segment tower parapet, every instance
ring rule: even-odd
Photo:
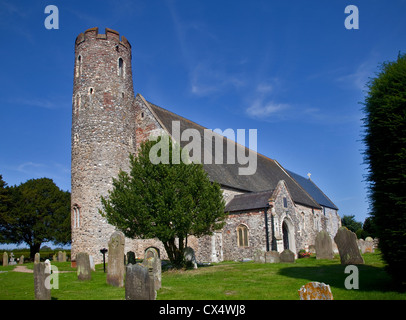
[[[84,33],[80,33],[77,37],[75,43],[77,45],[78,45],[84,41],[90,39],[96,39],[111,40],[116,41],[120,44],[130,49],[131,49],[131,45],[127,39],[123,36],[121,36],[121,41],[120,38],[120,34],[116,31],[112,29],[108,28],[105,28],[105,34],[99,34],[98,31],[98,27],[93,27],[95,28],[90,28],[85,31]]]
[[[91,28],[78,35],[75,42],[75,57],[72,108],[72,161],[71,166],[72,180],[71,184],[72,226],[72,258],[79,252],[86,252],[94,257],[95,261],[99,261],[100,249],[106,247],[110,236],[114,231],[114,227],[108,224],[98,211],[101,207],[100,196],[108,196],[108,190],[112,189],[112,178],[117,176],[120,169],[128,171],[129,165],[129,154],[135,152],[135,127],[134,96],[131,63],[131,46],[127,39],[116,31],[106,28],[105,34],[98,34],[98,28]]]

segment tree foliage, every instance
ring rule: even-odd
[[[362,229],[362,223],[355,220],[355,215],[344,215],[341,220],[342,224],[342,226],[344,226],[351,231],[355,233],[360,229]]]
[[[130,238],[139,238],[143,239],[158,238],[163,244],[170,260],[175,266],[179,267],[183,265],[183,251],[187,237],[191,235],[198,237],[209,235],[223,227],[226,214],[224,210],[224,202],[220,186],[209,181],[208,177],[201,164],[193,163],[176,163],[171,156],[167,163],[162,163],[153,164],[150,159],[151,149],[163,140],[159,137],[157,141],[147,141],[140,146],[138,157],[130,154],[130,173],[121,171],[116,179],[113,179],[113,188],[109,193],[108,198],[101,198],[103,210],[99,212],[105,217],[109,223],[115,226]],[[184,152],[168,139],[168,145],[169,154]]]
[[[0,243],[8,243],[19,244],[24,242],[29,245],[31,259],[38,252],[42,243],[50,241],[59,244],[68,244],[71,240],[70,215],[70,193],[59,189],[51,179],[45,178],[39,179],[32,179],[17,186],[5,188],[0,188],[0,201]],[[4,194],[7,194],[6,201],[4,199]]]
[[[369,90],[365,100],[364,109],[366,116],[364,120],[365,134],[364,139],[365,147],[365,160],[369,167],[368,171],[369,193],[372,210],[372,215],[383,257],[388,264],[388,270],[399,282],[406,282],[406,216],[405,212],[406,204],[406,54],[399,55],[396,61],[383,63],[377,76],[368,83]]]

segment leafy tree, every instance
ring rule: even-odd
[[[1,212],[0,219],[0,242],[19,244],[24,242],[29,245],[31,259],[38,252],[42,243],[50,241],[61,244],[66,244],[70,242],[70,192],[60,190],[51,179],[45,178],[39,179],[32,179],[17,186],[9,188],[11,198],[6,211]]]
[[[11,200],[9,188],[8,189],[7,184],[3,179],[2,175],[0,173],[0,217],[7,212]],[[0,233],[0,241],[2,236]]]
[[[158,238],[163,244],[170,260],[174,266],[179,267],[184,265],[183,249],[188,235],[200,236],[209,235],[223,227],[226,216],[224,209],[225,205],[220,187],[217,183],[211,183],[201,164],[193,163],[187,164],[183,162],[178,163],[170,156],[167,162],[154,164],[150,159],[150,154],[164,138],[160,137],[155,141],[148,141],[142,144],[139,150],[138,156],[130,155],[130,173],[121,171],[116,179],[113,179],[113,188],[109,193],[108,199],[101,198],[103,210],[99,211],[107,220],[111,224],[115,226],[130,238]],[[167,138],[169,155],[176,154],[180,157],[184,152]],[[157,153],[159,157],[163,156],[164,151],[162,150]]]
[[[355,215],[344,215],[341,220],[342,222],[342,226],[344,226],[351,231],[355,233],[360,229],[362,229],[362,223],[355,220]]]
[[[369,89],[364,104],[364,111],[366,115],[364,122],[365,131],[364,142],[366,147],[364,156],[368,167],[369,196],[371,203],[373,220],[376,227],[376,235],[379,239],[379,245],[384,259],[388,265],[388,270],[399,283],[406,282],[406,216],[405,212],[406,204],[406,78],[406,55],[399,54],[396,61],[383,63],[380,68],[380,72],[368,84]]]
[[[374,221],[372,217],[367,217],[364,222],[363,226],[364,234],[365,237],[369,237],[367,236],[374,238],[376,237],[376,227]]]

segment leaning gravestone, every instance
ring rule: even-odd
[[[120,231],[116,231],[111,235],[110,240],[108,244],[109,248],[108,249],[108,270],[106,279],[108,284],[118,287],[123,287],[124,285],[125,268],[124,263],[124,251],[125,239],[124,234]]]
[[[43,262],[35,262],[34,265],[34,286],[35,300],[50,300],[51,298],[51,289],[46,287],[46,280],[49,275],[50,277],[50,268],[47,268],[47,265]]]
[[[315,282],[310,282],[303,286],[298,291],[300,298],[300,300],[333,300],[333,296],[331,291],[330,286],[323,283]]]
[[[76,254],[76,263],[78,280],[82,281],[91,280],[91,270],[89,256],[87,253],[81,252]]]
[[[126,268],[125,291],[125,300],[155,300],[155,295],[154,282],[151,278],[149,274],[148,268],[140,264],[129,264]]]
[[[7,252],[4,252],[3,255],[3,266],[8,266],[8,256]]]
[[[161,280],[162,266],[160,258],[157,250],[153,248],[148,248],[145,252],[144,260],[143,261],[142,265],[148,268],[149,274],[151,278],[154,282],[154,289],[158,291],[161,287]]]
[[[334,257],[333,249],[332,244],[332,240],[330,236],[327,231],[322,230],[316,235],[315,243],[316,259],[333,259]]]
[[[287,249],[284,250],[284,251],[280,253],[280,262],[283,263],[294,263],[295,261],[295,255],[291,250]]]
[[[358,247],[356,235],[345,227],[340,227],[338,230],[334,240],[338,247],[341,263],[342,265],[357,264],[364,264],[364,261],[361,255]]]

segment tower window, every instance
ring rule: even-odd
[[[247,226],[240,224],[237,228],[237,239],[238,247],[248,247],[248,230]]]
[[[78,55],[76,65],[76,77],[79,77],[81,75],[82,69],[82,59],[81,55]]]
[[[73,220],[74,218],[73,224],[74,228],[76,228],[80,227],[80,208],[76,203],[73,207]]]
[[[118,63],[118,74],[120,77],[123,76],[123,65],[124,63],[122,58],[119,58]]]
[[[89,93],[90,95],[94,94],[94,90],[91,86],[89,89]]]

